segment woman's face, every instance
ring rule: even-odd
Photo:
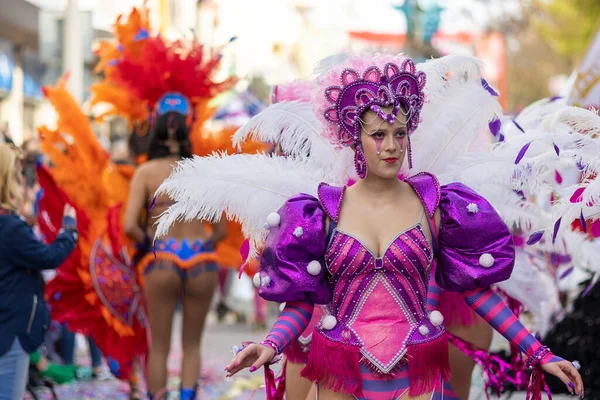
[[[405,157],[408,140],[407,122],[406,116],[400,111],[392,124],[379,118],[376,113],[372,111],[368,111],[363,114],[362,121],[361,139],[368,172],[367,176],[372,175],[386,179],[397,178],[400,169]],[[382,109],[386,114],[392,112],[392,107]]]

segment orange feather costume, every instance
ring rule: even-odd
[[[65,77],[54,87],[46,87],[43,92],[58,114],[57,128],[53,130],[43,126],[39,128],[42,150],[51,162],[51,168],[39,167],[38,173],[43,192],[39,207],[38,221],[43,234],[50,239],[56,234],[54,228],[65,203],[71,203],[78,211],[78,221],[81,237],[75,253],[58,271],[56,278],[48,284],[46,294],[55,320],[68,325],[69,329],[92,337],[107,359],[114,374],[125,379],[130,376],[134,360],[145,355],[148,346],[145,312],[136,274],[129,261],[134,245],[120,230],[124,215],[123,205],[127,200],[134,167],[113,164],[93,133],[89,120],[66,90]],[[92,104],[107,103],[111,108],[97,118],[116,115],[126,118],[132,128],[147,124],[155,104],[167,92],[176,91],[188,98],[192,108],[190,137],[193,153],[206,156],[214,151],[235,152],[231,142],[232,129],[209,133],[203,126],[215,111],[207,103],[217,94],[232,87],[237,80],[231,78],[215,83],[210,77],[219,65],[220,54],[210,53],[196,42],[189,43],[181,42],[168,43],[161,38],[151,36],[147,9],[133,9],[126,20],[119,16],[114,27],[117,43],[103,42],[98,49],[99,62],[95,70],[104,74],[105,80],[92,86]],[[218,264],[238,268],[242,262],[239,249],[243,241],[240,225],[229,223],[228,238],[217,247]],[[262,143],[248,143],[243,152],[261,151],[266,148]]]

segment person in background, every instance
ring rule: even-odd
[[[5,122],[4,126],[1,131],[0,140],[5,143],[13,145],[15,144],[10,134],[8,122]]]
[[[200,346],[205,321],[218,280],[217,254],[214,247],[227,236],[227,224],[224,219],[212,226],[212,232],[207,231],[205,221],[179,222],[169,230],[169,237],[154,241],[154,253],[151,249],[137,262],[138,274],[142,276],[152,340],[148,358],[148,398],[165,398],[164,393],[167,382],[167,362],[172,338],[171,323],[179,300],[183,292],[182,310],[183,314],[182,342],[183,352],[180,400],[195,400],[198,387],[198,373],[201,367]],[[179,93],[167,93],[161,99],[157,107],[157,118],[152,132],[148,155],[148,161],[137,167],[130,185],[130,192],[124,222],[124,232],[138,244],[147,244],[155,235],[154,220],[172,204],[166,196],[153,197],[155,192],[165,179],[169,177],[178,161],[192,157],[191,144],[186,119],[190,108],[188,99]],[[173,109],[171,104],[182,104],[181,108]]]
[[[67,258],[75,248],[78,238],[75,211],[69,204],[65,206],[61,232],[52,244],[47,245],[37,239],[31,228],[19,214],[24,196],[24,184],[21,152],[13,146],[6,144],[0,144],[0,235],[3,239],[0,243],[0,389],[0,400],[19,399],[24,397],[30,359],[29,354],[37,350],[42,343],[50,321],[49,312],[44,300],[44,281],[41,274],[41,270],[58,268]]]
[[[62,345],[62,357],[65,365],[74,367],[79,372],[77,377],[81,378],[85,376],[85,369],[81,369],[75,366],[75,349],[76,347],[75,334],[63,325],[61,341]],[[104,366],[102,359],[102,353],[93,340],[89,337],[86,337],[91,359],[91,368],[92,366],[91,377],[94,379],[102,381],[112,379],[113,377]],[[89,369],[87,375],[89,378]]]

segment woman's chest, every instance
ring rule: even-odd
[[[334,291],[335,302],[340,304],[351,298],[370,290],[376,281],[384,284],[387,290],[412,296],[414,301],[421,298],[427,289],[432,253],[420,223],[398,233],[384,248],[381,256],[377,256],[360,240],[352,235],[336,229],[332,235],[325,257],[326,264],[331,276],[331,281]]]

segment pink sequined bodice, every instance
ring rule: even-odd
[[[325,257],[326,263],[331,275],[331,283],[334,291],[332,304],[328,308],[337,321],[335,329],[328,332],[324,327],[320,328],[324,335],[333,340],[339,334],[344,339],[358,342],[364,359],[382,373],[390,373],[405,354],[407,345],[413,335],[426,319],[426,303],[429,274],[429,268],[433,257],[431,247],[420,222],[399,234],[392,240],[381,257],[377,257],[354,236],[336,229],[333,235]]]

